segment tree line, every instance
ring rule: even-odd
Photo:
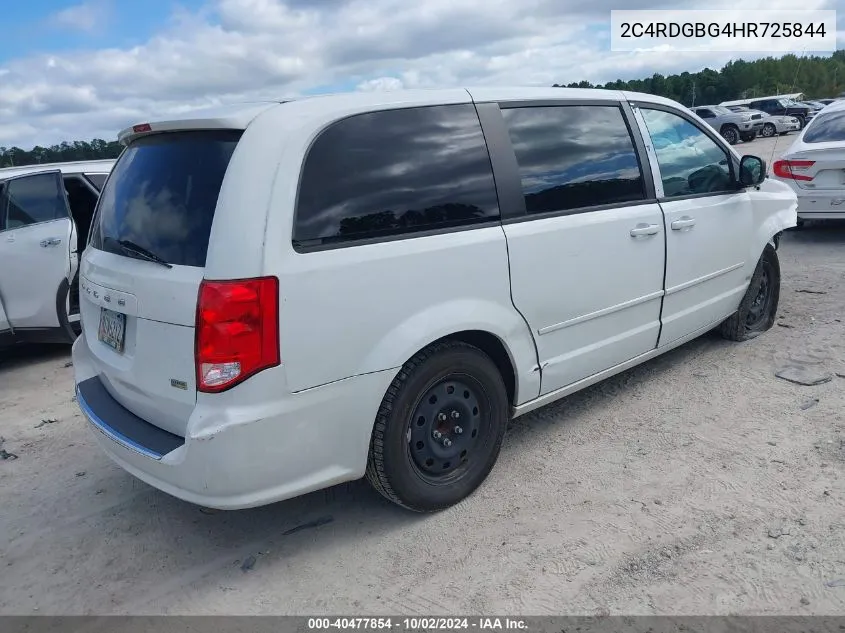
[[[726,100],[759,97],[777,94],[802,92],[809,98],[823,98],[836,97],[845,90],[845,50],[837,50],[831,57],[785,55],[779,58],[768,57],[750,62],[739,60],[730,62],[719,71],[708,68],[696,73],[685,72],[667,76],[657,73],[648,78],[628,81],[618,80],[601,85],[594,85],[586,81],[553,85],[557,87],[584,88],[599,88],[649,93],[666,97],[688,106],[720,103]],[[19,166],[42,163],[117,158],[121,149],[118,141],[95,140],[66,142],[48,147],[37,146],[28,151],[17,147],[0,147],[0,167]]]
[[[599,88],[649,93],[669,98],[688,106],[717,104],[723,101],[767,96],[779,94],[804,93],[807,98],[835,98],[845,91],[845,50],[837,50],[831,57],[785,55],[779,58],[769,57],[749,62],[741,60],[731,61],[720,70],[705,69],[696,73],[685,72],[667,76],[657,73],[648,78],[628,81],[619,80],[597,85],[582,81],[565,84],[554,84],[555,87],[584,88]]]
[[[65,142],[47,147],[37,146],[28,151],[17,147],[8,148],[0,146],[0,167],[24,166],[34,164],[116,158],[120,153],[122,146],[116,141],[106,141],[102,139],[94,139],[90,141],[81,141]]]

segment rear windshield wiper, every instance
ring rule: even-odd
[[[164,266],[172,269],[173,265],[151,251],[129,240],[114,240],[124,251],[142,259]]]

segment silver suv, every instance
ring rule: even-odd
[[[742,140],[747,142],[753,140],[762,129],[764,124],[762,113],[735,112],[724,106],[714,105],[707,105],[691,108],[695,113],[717,131],[732,145]]]

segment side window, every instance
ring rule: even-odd
[[[497,219],[500,214],[488,152],[474,105],[467,104],[390,110],[357,115],[335,123],[323,132],[313,144],[306,158],[301,179],[293,239],[295,245],[319,244],[412,233],[432,229],[462,226]]]
[[[55,173],[45,173],[7,180],[0,196],[0,224],[6,231],[30,225],[68,217],[67,206],[60,176]]]
[[[709,110],[707,109],[697,109],[696,112],[700,118],[714,118],[715,115]]]
[[[649,132],[660,169],[665,197],[734,191],[728,153],[699,128],[679,115],[659,110],[643,109],[641,111]]]
[[[645,199],[643,176],[630,133],[619,106],[542,106],[509,108],[502,111],[518,163],[527,212],[533,214],[570,210],[601,205],[630,202]]]

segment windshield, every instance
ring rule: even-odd
[[[730,114],[734,114],[729,108],[722,106],[714,106],[710,108],[715,114],[719,115]]]
[[[845,110],[839,110],[834,112],[824,113],[819,115],[815,118],[807,129],[803,139],[807,143],[838,142],[845,141]]]
[[[130,143],[116,164],[101,196],[90,244],[95,248],[127,256],[143,256],[160,260],[169,264],[204,267],[212,223],[223,178],[241,132],[225,130],[167,133],[144,137]]]
[[[791,106],[792,105],[796,105],[798,104],[790,103],[788,100],[784,99],[779,99],[777,102],[779,106],[786,108]]]

